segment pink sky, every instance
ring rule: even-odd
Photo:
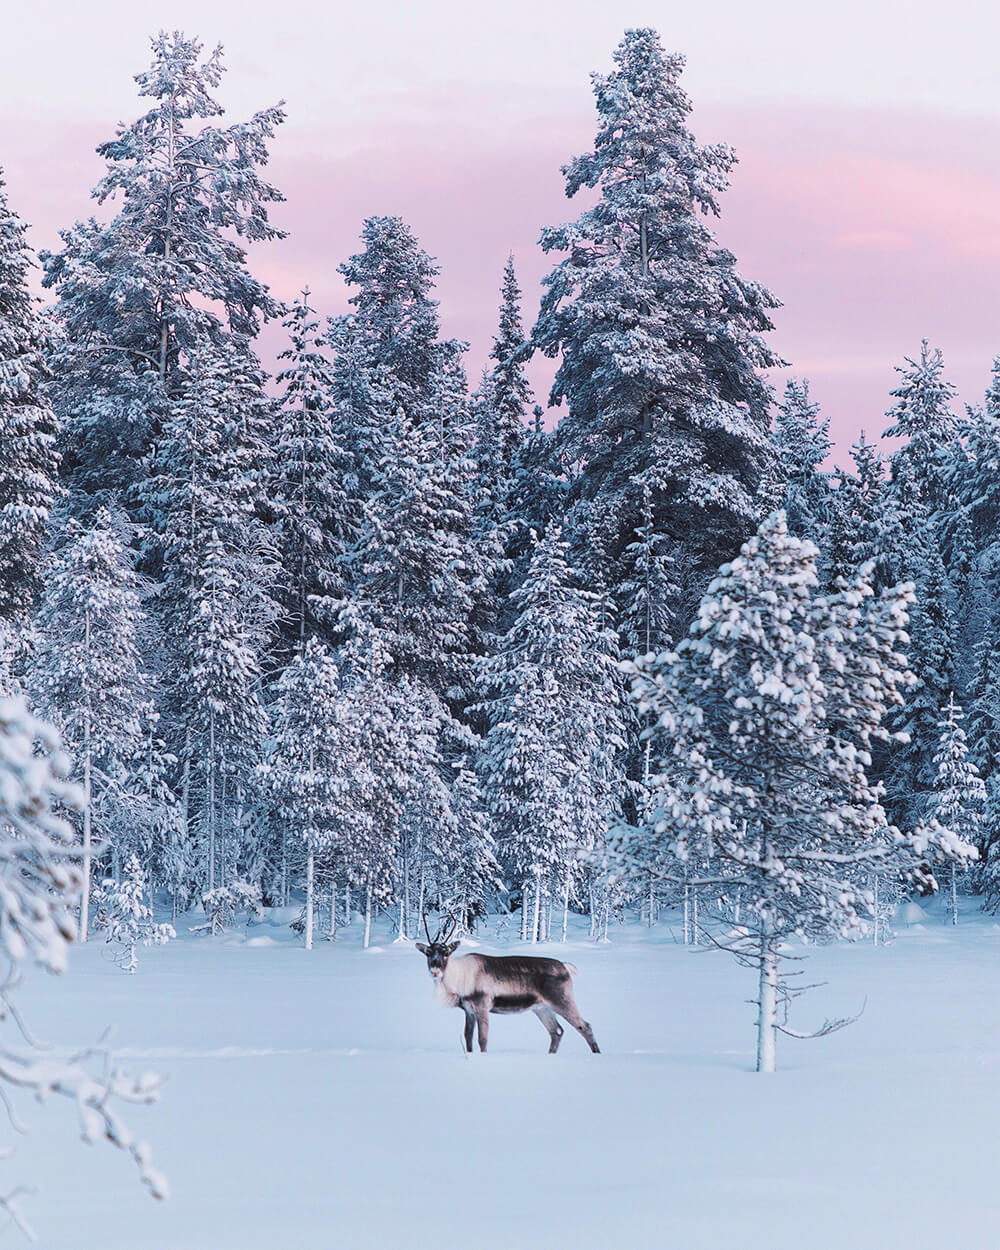
[[[1000,342],[997,296],[1000,274],[1000,167],[988,157],[1000,147],[1000,112],[993,116],[978,95],[957,112],[941,103],[937,84],[889,93],[867,92],[862,72],[841,100],[832,89],[769,99],[713,89],[712,65],[702,60],[686,85],[694,97],[693,128],[702,141],[726,139],[741,157],[716,230],[747,275],[765,282],[783,302],[772,341],[797,375],[807,375],[844,448],[863,426],[871,436],[881,431],[895,364],[918,351],[922,335],[943,348],[949,373],[965,402],[979,401]],[[439,290],[444,330],[470,341],[469,373],[475,380],[493,333],[500,271],[509,249],[516,255],[529,325],[537,305],[539,280],[549,264],[536,247],[540,226],[575,215],[574,203],[564,199],[559,164],[591,143],[594,117],[586,77],[527,93],[516,72],[464,65],[465,81],[431,81],[414,72],[412,84],[379,85],[377,108],[332,109],[327,120],[320,85],[297,98],[291,56],[303,47],[275,48],[275,65],[235,55],[220,93],[236,116],[288,95],[291,119],[275,141],[270,175],[289,200],[274,214],[290,238],[255,250],[252,266],[287,300],[307,283],[321,312],[340,311],[345,296],[335,268],[356,246],[361,219],[371,213],[399,213],[443,267]],[[133,45],[114,53],[120,79],[114,89],[82,78],[32,110],[20,98],[3,121],[0,161],[5,167],[12,206],[32,224],[36,247],[55,245],[58,227],[93,211],[87,193],[102,171],[93,146],[139,110],[129,76],[138,66]],[[603,54],[573,47],[571,59],[606,68],[615,35]],[[226,35],[229,48],[240,46],[241,30]],[[267,334],[265,357],[277,341]]]

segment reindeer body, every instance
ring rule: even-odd
[[[557,1051],[564,1030],[556,1017],[561,1017],[580,1032],[594,1053],[600,1052],[590,1026],[580,1015],[573,996],[572,975],[578,971],[573,965],[552,958],[521,956],[492,956],[475,953],[454,957],[453,953],[459,943],[449,945],[436,941],[427,946],[418,942],[417,948],[427,956],[429,969],[435,981],[436,996],[442,1005],[462,1008],[466,1017],[464,1035],[466,1050],[472,1051],[473,1032],[478,1029],[479,1050],[486,1052],[490,1014],[512,1014],[530,1009],[538,1016],[550,1034],[549,1054]]]

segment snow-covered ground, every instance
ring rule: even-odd
[[[545,1031],[532,1015],[492,1018],[490,1055],[466,1057],[460,1049],[461,1013],[436,1006],[422,957],[383,939],[371,951],[360,950],[360,926],[308,953],[286,929],[265,925],[226,938],[184,937],[164,948],[141,951],[138,974],[124,976],[99,942],[75,951],[67,978],[32,977],[20,998],[33,1028],[59,1042],[93,1038],[114,1021],[114,1045],[132,1064],[170,1075],[159,1106],[132,1112],[172,1183],[171,1201],[158,1205],[141,1189],[124,1155],[74,1139],[71,1107],[27,1106],[33,1132],[2,1167],[4,1184],[32,1179],[42,1190],[26,1204],[45,1250],[281,1250],[305,1246],[499,1250],[527,1244],[583,1250],[660,1246],[698,1250],[740,1245],[752,1250],[947,1250],[997,1250],[1000,1238],[1000,927],[969,906],[957,930],[944,925],[936,910],[884,948],[842,945],[812,952],[807,979],[829,981],[798,1004],[800,1028],[868,1005],[859,1023],[825,1040],[784,1043],[775,1077],[753,1075],[752,977],[723,954],[678,946],[669,929],[620,928],[603,948],[579,939],[551,950],[578,963],[577,998],[605,1053],[595,1057],[570,1029],[557,1056],[547,1056]]]

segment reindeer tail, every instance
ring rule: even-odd
[[[578,975],[579,969],[573,964],[569,962],[564,961],[564,965],[567,970],[570,974],[572,976]]]

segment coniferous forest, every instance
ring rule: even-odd
[[[222,116],[224,56],[181,34],[159,34],[137,83],[137,118],[103,142],[93,218],[65,225],[58,249],[32,254],[25,225],[0,185],[0,673],[6,756],[3,944],[12,962],[61,966],[67,942],[111,941],[127,971],[181,929],[219,935],[278,908],[307,950],[352,928],[367,948],[377,927],[410,941],[447,918],[469,938],[498,916],[504,933],[529,944],[565,941],[570,924],[605,943],[624,918],[653,928],[671,917],[682,944],[723,946],[757,976],[757,1068],[770,1071],[796,989],[785,961],[790,943],[848,937],[887,942],[900,905],[942,895],[950,916],[1000,908],[1000,367],[984,397],[961,405],[940,350],[917,341],[882,412],[866,413],[849,457],[839,456],[809,385],[772,347],[772,314],[781,300],[725,247],[724,197],[736,154],[696,140],[680,57],[651,29],[631,29],[593,82],[593,143],[563,166],[570,221],[539,227],[549,269],[538,308],[524,299],[512,256],[497,278],[496,332],[483,376],[467,377],[465,343],[441,335],[435,260],[401,217],[359,220],[352,254],[318,259],[346,280],[350,311],[331,317],[304,292],[288,305],[254,275],[256,245],[279,239],[267,158],[281,138],[281,104],[234,121]],[[277,366],[261,361],[257,337],[266,322],[283,327]],[[551,394],[534,394],[530,379],[538,355],[555,369]],[[144,1088],[119,1084],[114,1093],[142,1102]],[[123,1141],[157,1191],[143,1152]]]

